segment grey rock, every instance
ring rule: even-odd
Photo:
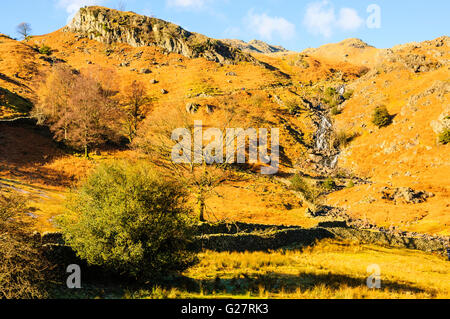
[[[146,68],[142,68],[139,73],[144,74],[149,74],[153,72],[151,70]]]
[[[135,47],[156,46],[162,49],[163,54],[175,53],[180,54],[188,58],[195,58],[202,57],[208,60],[220,63],[229,64],[234,64],[237,62],[250,62],[265,67],[269,66],[259,61],[249,54],[219,40],[212,39],[200,34],[185,30],[179,26],[160,19],[145,16],[127,12],[125,13],[115,10],[93,6],[81,8],[76,14],[72,20],[62,31],[72,32],[106,44],[121,43],[125,43]]]

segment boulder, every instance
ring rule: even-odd
[[[205,107],[206,107],[206,112],[209,114],[215,113],[214,112],[215,107],[212,105],[207,104]]]
[[[153,72],[151,70],[146,68],[142,68],[139,73],[144,74],[149,74]]]
[[[200,107],[200,105],[199,104],[191,103],[187,103],[186,106],[186,112],[190,114],[193,114],[197,112]]]

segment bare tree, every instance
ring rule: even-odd
[[[48,125],[53,133],[56,140],[61,141],[71,146],[84,151],[86,158],[90,147],[97,146],[109,140],[117,140],[118,136],[121,114],[116,101],[113,97],[116,92],[100,81],[101,76],[91,75],[75,74],[65,66],[55,69],[41,88],[42,93],[32,113],[39,123]]]
[[[121,11],[125,11],[126,9],[126,1],[122,0],[118,2],[117,6],[117,10]]]
[[[227,181],[233,180],[236,175],[230,168],[228,161],[218,162],[212,162],[203,154],[208,154],[207,145],[192,148],[188,147],[194,152],[187,154],[183,152],[184,161],[178,162],[173,160],[174,147],[178,142],[172,139],[173,132],[180,128],[185,129],[191,133],[191,137],[195,135],[196,129],[193,119],[190,115],[179,110],[164,110],[159,113],[152,114],[152,117],[146,120],[143,125],[139,128],[137,137],[134,142],[135,146],[149,156],[150,160],[167,172],[167,176],[173,178],[182,183],[195,198],[196,213],[198,214],[200,221],[205,221],[206,201],[211,195],[220,195],[214,190],[219,186]],[[208,123],[205,123],[205,127],[215,127],[223,131],[234,123],[243,126],[243,121],[238,120],[233,108],[224,108],[221,111],[217,110]],[[228,147],[227,141],[224,147]],[[197,157],[200,160],[192,160]],[[217,148],[215,151],[221,152]],[[209,153],[214,156],[213,152]]]
[[[71,96],[74,90],[75,83],[77,79],[70,68],[64,65],[56,65],[43,84],[36,90],[38,93],[38,103],[36,103],[32,111],[32,116],[38,120],[38,124],[47,124],[54,133],[57,140],[64,142],[68,140],[68,133],[69,125],[68,118],[64,116],[69,110]]]
[[[124,101],[123,109],[126,115],[125,124],[126,135],[131,143],[135,137],[138,129],[138,125],[143,118],[146,112],[147,111],[145,107],[149,106],[150,100],[146,93],[145,85],[141,82],[135,80],[133,83],[125,88]]]
[[[31,33],[32,29],[30,24],[25,22],[21,22],[17,27],[17,33],[19,33],[25,40],[29,35],[30,37]]]
[[[106,93],[102,89],[98,82],[91,78],[86,76],[79,76],[78,80],[75,84],[74,91],[71,97],[68,111],[62,116],[69,125],[69,129],[67,133],[67,140],[69,144],[79,149],[83,149],[86,157],[88,157],[88,151],[90,147],[99,145],[109,140],[116,140],[118,131],[117,120],[119,116],[119,111],[116,102]]]

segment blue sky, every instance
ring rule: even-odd
[[[450,1],[445,0],[261,0],[85,0],[3,0],[0,14],[0,32],[17,38],[15,27],[22,22],[29,22],[32,26],[35,35],[48,33],[63,27],[80,6],[97,4],[113,8],[119,8],[124,6],[127,10],[146,15],[151,15],[180,25],[187,30],[202,33],[214,38],[237,38],[247,41],[254,39],[259,39],[297,51],[353,37],[361,38],[366,42],[380,48],[385,48],[406,42],[430,40],[443,35],[449,35],[450,27]]]

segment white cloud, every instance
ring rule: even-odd
[[[319,34],[329,38],[336,29],[343,31],[354,31],[363,25],[363,19],[358,14],[356,10],[351,8],[341,8],[338,16],[336,16],[335,9],[329,1],[325,0],[323,1],[311,3],[307,6],[306,13],[304,19],[304,23],[310,32],[314,34]]]
[[[273,17],[269,16],[265,13],[259,14],[254,13],[252,9],[250,11],[245,19],[248,29],[254,31],[261,37],[265,39],[271,40],[274,34],[276,33],[285,40],[292,39],[295,35],[295,25],[290,22],[284,18],[280,17]]]
[[[340,10],[339,17],[336,23],[342,30],[347,31],[352,31],[358,29],[363,24],[363,20],[358,14],[356,10],[349,8],[344,8]]]
[[[103,3],[107,0],[57,0],[57,6],[65,9],[66,11],[69,15],[68,20],[71,20],[81,7],[88,6],[98,5]]]
[[[208,0],[167,0],[167,4],[172,7],[186,8],[193,9],[200,9],[204,7],[207,1]]]
[[[314,34],[321,34],[326,37],[331,37],[333,25],[336,19],[335,16],[334,8],[330,6],[328,1],[324,1],[322,2],[317,2],[309,4],[307,8],[305,17],[304,22],[310,32]]]

